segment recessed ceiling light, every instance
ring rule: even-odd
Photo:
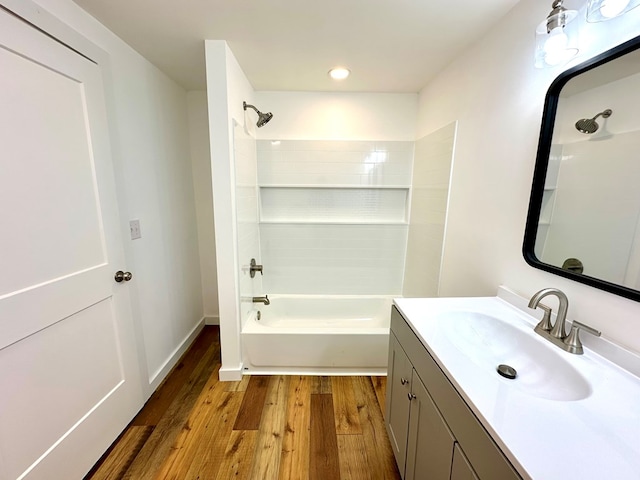
[[[335,80],[341,80],[345,79],[350,75],[350,71],[346,68],[342,67],[336,67],[332,69],[329,72],[330,77],[334,79]]]

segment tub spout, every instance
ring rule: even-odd
[[[268,295],[264,295],[266,296],[257,297],[253,297],[252,300],[253,303],[262,303],[265,305],[270,305],[270,300],[268,299]]]

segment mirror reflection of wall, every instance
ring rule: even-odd
[[[567,259],[574,258],[581,260],[586,275],[640,290],[640,189],[637,181],[640,177],[640,159],[638,155],[640,144],[640,72],[640,54],[635,52],[571,79],[563,88],[559,98],[535,251],[537,258],[545,263],[562,268]],[[595,121],[598,128],[592,133],[581,133],[577,127],[592,131],[589,120],[608,109],[612,110],[610,116],[600,115]]]

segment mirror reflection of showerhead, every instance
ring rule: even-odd
[[[595,121],[600,115],[604,118],[609,118],[612,113],[612,109],[607,109],[599,113],[591,119],[582,119],[578,120],[575,124],[576,129],[582,133],[587,134],[591,134],[595,133],[598,129],[600,125]]]
[[[243,102],[243,108],[246,112],[247,107],[252,109],[255,110],[258,115],[258,120],[256,124],[258,128],[262,127],[263,126],[267,123],[273,118],[273,114],[271,112],[263,113],[258,110],[255,106],[248,104],[245,102]]]

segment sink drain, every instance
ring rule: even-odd
[[[512,367],[508,365],[502,364],[500,364],[497,368],[497,372],[502,376],[508,379],[515,379],[517,375],[517,371]]]

